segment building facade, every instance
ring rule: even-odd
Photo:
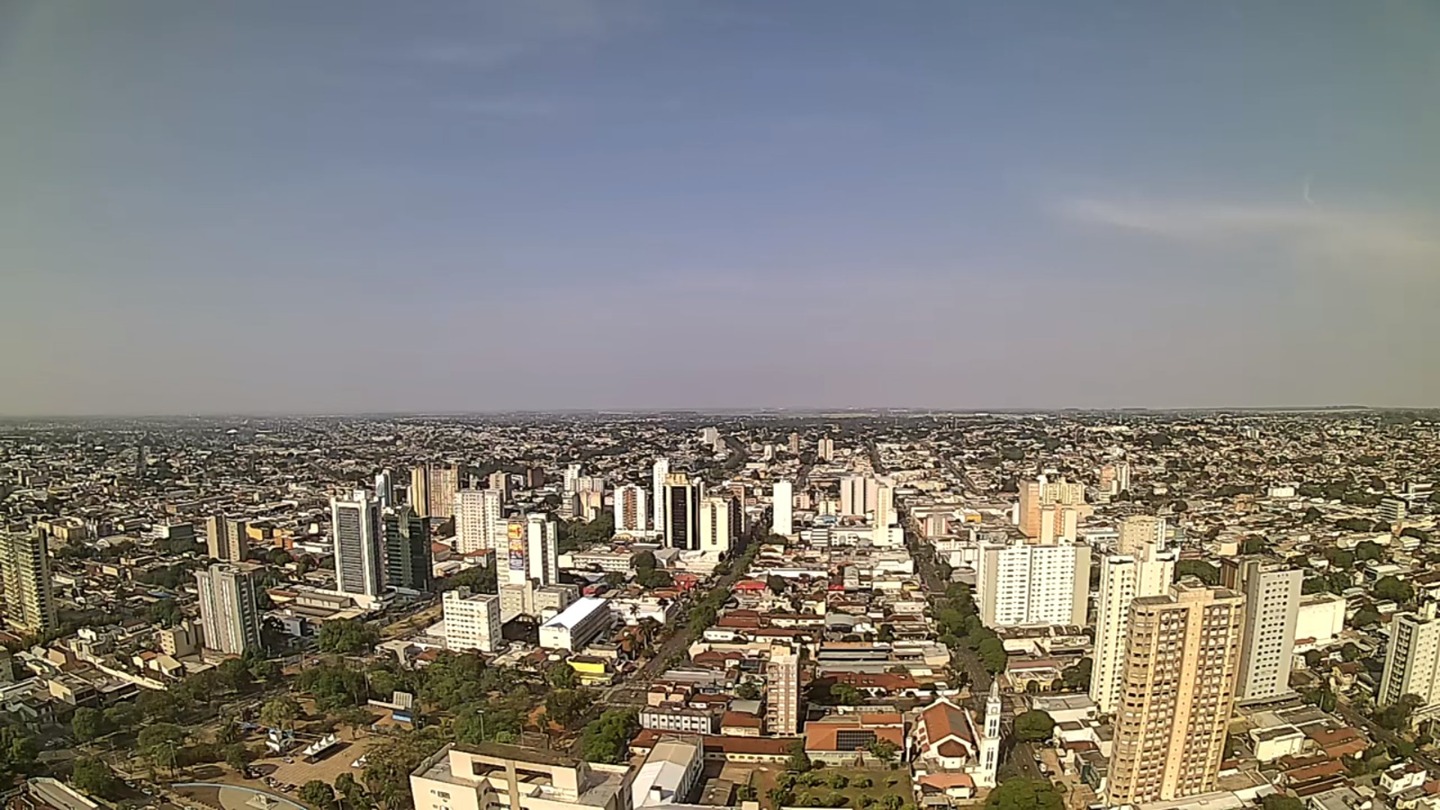
[[[1396,614],[1391,621],[1390,640],[1383,672],[1376,699],[1378,706],[1393,705],[1406,695],[1415,695],[1421,700],[1416,715],[1430,715],[1440,708],[1440,665],[1440,621],[1437,617],[1437,603],[1428,602],[1417,612],[1405,612]]]
[[[988,627],[1007,627],[1027,625],[1085,625],[1087,616],[1091,551],[1086,543],[1070,542],[1045,545],[1022,542],[982,545],[977,570],[977,597],[979,601],[981,621]]]
[[[494,489],[464,489],[455,493],[453,510],[455,522],[455,550],[461,554],[470,554],[478,551],[499,549],[505,529],[502,492]]]
[[[42,529],[34,528],[27,532],[9,532],[0,530],[0,583],[3,587],[4,620],[7,627],[22,634],[35,634],[49,632],[57,627],[56,605],[53,597],[48,550],[48,537]]]
[[[391,589],[421,593],[431,591],[433,579],[433,565],[427,519],[417,515],[407,506],[385,510],[382,517],[384,540],[384,550],[383,561],[385,586]]]
[[[695,550],[699,548],[700,530],[699,520],[700,504],[704,494],[704,482],[682,473],[673,473],[666,476],[663,489],[665,504],[665,516],[664,539],[667,547],[685,550]]]
[[[739,501],[733,497],[717,496],[706,496],[700,503],[698,550],[723,554],[729,553],[743,531],[743,513]]]
[[[443,616],[447,649],[454,651],[478,650],[487,653],[494,653],[502,644],[502,630],[500,596],[490,594],[472,594],[465,588],[445,592],[443,599]]]
[[[1159,546],[1152,544],[1139,547],[1140,555],[1116,554],[1107,555],[1100,560],[1100,586],[1092,664],[1092,675],[1089,694],[1102,714],[1113,715],[1117,709],[1121,692],[1131,603],[1138,597],[1160,596],[1166,594],[1173,580],[1178,556],[1174,550],[1161,550]]]
[[[1292,694],[1289,681],[1298,613],[1302,593],[1303,573],[1284,564],[1261,558],[1224,559],[1221,569],[1221,584],[1244,595],[1246,607],[1237,695],[1238,701],[1260,701]]]
[[[381,528],[379,505],[365,490],[355,490],[349,498],[334,497],[331,501],[331,525],[337,592],[350,596],[359,603],[368,607],[380,598],[384,591]]]
[[[772,651],[766,667],[766,726],[768,734],[780,736],[792,736],[799,733],[801,719],[800,710],[800,663],[798,654],[791,649]]]
[[[794,533],[793,520],[793,484],[787,480],[778,480],[773,484],[772,495],[772,510],[771,533],[787,538]]]
[[[223,561],[240,562],[248,559],[249,540],[248,535],[248,525],[246,521],[229,519],[219,516],[211,516],[206,519],[207,553],[213,559]]]
[[[646,532],[649,524],[650,516],[647,510],[648,504],[645,488],[633,484],[617,487],[614,491],[614,528],[615,532],[634,535]]]
[[[224,563],[216,563],[206,570],[196,571],[196,577],[204,647],[228,655],[241,655],[262,648],[261,627],[262,621],[257,599],[258,588],[252,571],[240,566]]]

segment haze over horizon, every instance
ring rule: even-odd
[[[568,0],[400,3],[11,0],[0,16],[0,415],[330,413],[901,407],[979,409],[1440,406],[1440,372],[1430,321],[1440,309],[1440,4],[1420,2],[1002,3],[685,0]]]

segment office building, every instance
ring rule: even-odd
[[[875,511],[878,495],[879,483],[875,478],[867,476],[848,476],[840,480],[840,515],[866,517]]]
[[[704,494],[704,484],[698,478],[693,480],[685,473],[673,473],[666,476],[663,492],[665,503],[665,515],[664,540],[667,547],[685,550],[694,550],[699,548],[699,506]]]
[[[829,437],[823,437],[818,440],[817,447],[817,460],[823,462],[831,462],[834,458],[834,441]]]
[[[369,607],[383,595],[383,570],[379,506],[364,489],[354,491],[350,498],[334,497],[331,502],[332,529],[337,592],[350,596],[363,606]]]
[[[503,644],[500,597],[492,594],[471,594],[467,587],[445,592],[442,602],[446,645],[447,649],[458,652],[477,650],[487,653],[494,653]]]
[[[1092,660],[1092,674],[1089,694],[1102,714],[1113,715],[1117,711],[1121,690],[1131,603],[1138,597],[1160,596],[1166,594],[1173,581],[1178,554],[1175,550],[1163,550],[1158,544],[1140,545],[1135,554],[1110,554],[1100,559],[1100,593],[1097,608],[1096,631]]]
[[[769,735],[776,736],[792,736],[799,733],[801,720],[800,707],[800,664],[798,654],[789,648],[773,648],[766,669],[766,728]]]
[[[1266,700],[1292,694],[1289,681],[1303,577],[1303,573],[1282,563],[1256,557],[1223,560],[1221,571],[1221,584],[1245,597],[1245,617],[1236,698],[1241,702]]]
[[[391,470],[385,469],[375,475],[375,487],[376,499],[380,504],[382,511],[396,505],[395,489]]]
[[[659,534],[663,534],[666,530],[665,482],[669,475],[669,459],[661,458],[654,463],[652,471],[652,530]]]
[[[1106,798],[1111,806],[1134,805],[1181,799],[1215,791],[1229,722],[1233,712],[1243,629],[1244,597],[1232,590],[1180,583],[1163,596],[1139,597],[1132,602],[1121,696],[1114,721],[1115,733]]]
[[[793,520],[793,486],[791,482],[786,480],[779,480],[774,483],[772,494],[772,519],[771,532],[776,535],[787,537],[794,533]],[[797,440],[799,436],[792,434]]]
[[[417,516],[409,506],[403,506],[382,511],[384,537],[384,582],[389,589],[418,593],[430,592],[433,578],[433,565],[427,519]]]
[[[1377,705],[1382,707],[1396,703],[1406,695],[1416,695],[1421,701],[1415,715],[1433,715],[1440,706],[1440,623],[1435,602],[1426,602],[1418,612],[1399,612],[1391,619],[1390,638],[1383,672],[1376,698]]]
[[[502,544],[500,540],[504,533],[503,494],[497,490],[464,489],[454,495],[455,549],[459,554],[471,554],[478,551],[498,549]]]
[[[197,584],[203,641],[205,648],[227,655],[240,655],[262,648],[261,631],[262,620],[257,599],[258,586],[251,569],[227,563],[215,563],[208,569],[195,572]]]
[[[0,584],[3,588],[4,617],[6,627],[22,635],[39,634],[53,630],[57,627],[56,604],[53,596],[48,551],[48,537],[42,529],[34,528],[28,531],[11,532],[0,530]]]
[[[980,606],[980,618],[985,626],[994,628],[1030,625],[1086,625],[1091,554],[1090,546],[1080,541],[1045,545],[1013,542],[999,544],[985,544],[980,547],[977,571],[977,596]]]
[[[700,503],[699,520],[699,542],[698,547],[700,551],[727,554],[738,540],[743,530],[743,512],[737,499],[720,495],[714,495],[703,498]]]
[[[454,504],[454,493],[460,490],[460,469],[452,464],[442,466],[425,464],[412,468],[411,475],[410,504],[419,516],[442,520],[450,518],[453,514]]]
[[[559,751],[535,749],[497,743],[484,743],[476,745],[449,744],[423,762],[409,777],[414,810],[630,810],[640,799],[631,800],[631,771],[626,765],[614,766],[593,764]]]
[[[636,485],[623,485],[614,490],[614,529],[616,533],[634,535],[646,533],[650,516],[647,510],[648,506],[645,489]]]
[[[233,520],[218,516],[211,516],[206,519],[207,553],[213,559],[224,561],[241,562],[248,559],[249,539],[247,522],[242,520]]]
[[[590,597],[581,597],[554,617],[542,624],[539,629],[539,646],[544,649],[553,649],[577,652],[583,649],[598,636],[609,629],[613,621],[613,614],[606,599]]]
[[[1386,523],[1393,524],[1400,523],[1406,519],[1408,512],[1408,503],[1399,497],[1387,496],[1382,498],[1378,506],[1378,512],[1380,519]]]
[[[522,585],[532,583],[542,586],[555,584],[558,580],[558,543],[556,523],[543,514],[533,514],[520,518],[512,518],[506,522],[507,554],[506,574],[502,581],[511,585]]]
[[[1036,480],[1021,482],[1019,489],[1017,524],[1024,535],[1033,538],[1042,538],[1042,521],[1046,512],[1043,507],[1069,507],[1074,510],[1075,518],[1070,518],[1064,508],[1048,510],[1050,531],[1053,537],[1075,538],[1073,534],[1064,534],[1070,527],[1070,521],[1090,513],[1084,509],[1084,484],[1068,482],[1062,477],[1054,480],[1042,474]]]

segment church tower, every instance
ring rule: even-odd
[[[978,787],[995,787],[997,779],[999,751],[1001,739],[1001,722],[1003,709],[999,689],[999,684],[997,680],[992,682],[986,704],[984,718],[984,731],[979,744],[979,768],[973,776]]]

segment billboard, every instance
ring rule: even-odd
[[[526,557],[526,527],[523,522],[515,521],[510,521],[507,526],[507,532],[509,559],[509,569],[513,571],[523,571],[527,570]]]

